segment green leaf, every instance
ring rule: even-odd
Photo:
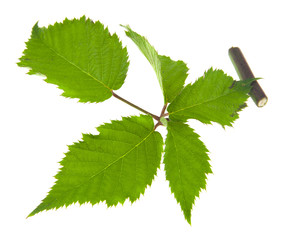
[[[204,123],[208,124],[215,121],[223,126],[232,126],[232,124],[238,117],[238,113],[242,108],[246,106],[245,102],[248,98],[248,94],[251,88],[251,82],[256,79],[252,79],[243,81],[235,81],[221,70],[214,70],[211,68],[193,84],[188,84],[171,104],[169,105],[168,109],[170,119],[180,121],[185,121],[188,119],[196,119]]]
[[[26,47],[18,65],[22,67],[26,67],[30,68],[29,74],[42,74],[46,76],[46,82],[58,85],[58,87],[64,91],[62,95],[71,98],[79,98],[79,102],[102,102],[112,96],[112,90],[116,90],[120,88],[124,82],[129,65],[127,52],[126,48],[122,48],[122,45],[116,34],[111,35],[108,30],[98,21],[94,23],[89,19],[83,18],[71,20],[66,19],[61,23],[56,23],[52,26],[39,28],[37,23],[33,28],[30,40],[26,43]]]
[[[165,103],[169,103],[173,101],[176,96],[180,93],[184,85],[185,80],[187,76],[188,69],[186,65],[183,61],[173,61],[168,57],[160,55],[157,52],[151,45],[146,38],[131,30],[130,26],[122,26],[127,30],[126,34],[138,47],[150,63],[154,70],[158,79],[161,88],[164,96]]]
[[[151,185],[153,179],[160,164],[163,142],[161,135],[154,130],[154,124],[152,118],[148,115],[142,115],[128,118],[124,118],[120,121],[113,121],[109,124],[105,124],[97,128],[100,135],[83,134],[83,140],[69,147],[69,151],[61,162],[62,167],[60,172],[56,176],[57,182],[52,188],[48,195],[42,202],[29,216],[32,216],[42,211],[70,205],[77,202],[81,204],[89,202],[93,205],[101,201],[105,201],[108,206],[116,205],[123,202],[128,198],[133,202],[139,198],[144,192],[147,185]]]
[[[169,182],[171,190],[180,205],[186,219],[191,225],[191,211],[196,197],[199,197],[200,190],[206,188],[206,176],[208,173],[212,173],[209,162],[208,151],[204,145],[199,139],[199,136],[187,125],[181,122],[176,122],[170,121],[167,128],[168,132],[165,144],[165,152],[164,161],[166,174],[166,178]]]
[[[163,125],[163,126],[167,127],[168,121],[166,118],[162,117],[161,116],[160,121]]]

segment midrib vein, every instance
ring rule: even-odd
[[[185,204],[186,207],[187,205],[186,197],[185,195],[185,191],[181,175],[181,170],[180,165],[178,159],[178,152],[176,142],[174,140],[174,136],[172,132],[170,131],[169,131],[173,141],[176,154],[176,163],[178,168],[179,178],[181,183],[183,195],[183,200]]]
[[[153,129],[149,134],[133,147],[128,151],[118,158],[112,162],[95,174],[93,175],[88,179],[82,183],[68,190],[68,191],[73,190],[78,188],[84,184],[88,182],[100,174],[113,165],[126,156],[135,149],[140,146],[143,142],[147,140],[154,131]]]
[[[128,151],[118,158],[109,164],[99,172],[90,177],[87,181],[91,181],[90,180],[98,175],[116,163],[121,159],[128,155],[131,152],[136,148],[140,146],[143,142],[147,140],[147,139],[154,131],[153,129],[149,134],[133,147]]]
[[[180,109],[169,113],[169,115],[182,111],[183,111],[190,108],[195,107],[199,105],[205,104],[216,100],[227,95],[234,93],[235,92],[230,92],[219,96],[215,98],[212,98],[202,102],[196,104],[190,105],[192,106],[188,106],[184,108],[182,108]]]
[[[102,82],[96,78],[88,72],[85,71],[85,70],[78,66],[74,63],[65,57],[57,51],[47,44],[40,38],[40,39],[43,44],[44,45],[53,52],[59,57],[61,58],[76,68],[80,71],[88,76],[102,85],[109,90],[112,91],[112,89],[111,89],[106,85]]]

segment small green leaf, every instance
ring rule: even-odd
[[[246,106],[246,101],[248,98],[248,94],[251,88],[251,82],[256,79],[252,79],[243,81],[235,81],[221,70],[214,70],[211,68],[193,84],[188,84],[177,97],[168,107],[169,116],[171,120],[185,121],[189,119],[196,119],[204,123],[208,124],[215,121],[223,126],[232,126],[232,124],[238,117],[238,113],[242,108]]]
[[[130,26],[122,26],[127,30],[126,34],[138,47],[150,63],[154,70],[158,79],[161,88],[164,96],[165,103],[169,103],[173,101],[176,96],[180,93],[184,85],[184,83],[187,77],[188,68],[183,61],[174,61],[168,57],[159,55],[152,45],[150,44],[146,38],[131,30]]]
[[[83,17],[81,19],[65,20],[61,23],[56,23],[52,26],[39,28],[37,23],[33,28],[30,40],[26,43],[26,47],[18,65],[22,67],[26,67],[30,68],[29,74],[42,74],[46,76],[46,82],[58,85],[58,87],[64,91],[62,95],[71,98],[79,98],[79,102],[102,102],[112,96],[112,90],[116,90],[120,88],[124,82],[128,68],[128,57],[126,48],[123,48],[116,34],[111,35],[107,29],[99,21],[95,22]]]
[[[183,123],[170,121],[167,128],[168,132],[165,144],[165,152],[164,161],[166,174],[166,178],[169,182],[171,190],[181,207],[186,220],[191,224],[191,211],[196,197],[199,197],[200,190],[206,188],[206,176],[208,173],[212,173],[209,162],[208,151],[204,145],[199,139],[199,136],[187,125]]]
[[[167,127],[168,122],[166,118],[162,117],[161,116],[160,121],[163,125]]]
[[[42,202],[29,216],[32,216],[42,211],[70,205],[77,202],[81,204],[89,202],[93,205],[104,200],[109,207],[123,202],[128,198],[133,202],[139,198],[145,191],[147,185],[151,185],[153,179],[160,165],[163,142],[161,135],[154,130],[154,124],[152,118],[148,115],[142,115],[139,117],[135,116],[127,118],[124,118],[120,121],[113,121],[109,124],[105,124],[97,128],[100,133],[99,135],[83,135],[83,140],[69,147],[69,151],[61,163],[62,167],[60,172],[56,176],[57,182],[52,188],[48,195]]]

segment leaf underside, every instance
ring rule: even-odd
[[[186,79],[188,75],[188,68],[183,61],[173,61],[170,57],[159,55],[152,45],[148,41],[146,38],[131,30],[130,26],[123,26],[126,30],[126,34],[138,47],[143,54],[147,59],[153,68],[155,72],[157,77],[164,96],[165,103],[169,103],[173,101],[176,96],[180,93],[183,88]]]
[[[208,173],[212,173],[209,162],[208,151],[203,143],[199,140],[199,136],[187,125],[181,122],[176,122],[170,121],[167,128],[168,132],[165,144],[165,154],[164,159],[166,178],[169,182],[170,188],[181,208],[187,221],[191,224],[191,211],[196,197],[199,197],[200,190],[206,188],[206,176]]]
[[[221,70],[214,70],[211,68],[193,84],[188,84],[176,98],[168,107],[170,119],[178,121],[185,121],[189,119],[196,119],[206,124],[210,124],[212,122],[216,122],[224,126],[232,126],[232,124],[238,117],[238,113],[242,108],[246,106],[245,102],[248,98],[248,94],[251,88],[251,83],[254,79],[236,82],[231,77],[227,75]]]
[[[109,207],[121,203],[128,199],[133,202],[139,198],[145,191],[147,185],[150,185],[160,165],[162,150],[163,152],[163,141],[161,136],[158,132],[154,131],[154,125],[152,117],[145,115],[140,115],[122,119],[121,121],[113,121],[109,124],[105,124],[97,128],[99,132],[99,135],[84,134],[82,141],[69,146],[69,151],[61,162],[62,167],[59,173],[55,177],[57,180],[48,195],[42,202],[28,217],[32,216],[44,210],[57,209],[63,206],[67,206],[77,202],[81,204],[89,202],[93,205],[104,200]]]
[[[111,35],[107,29],[99,21],[95,22],[83,17],[79,19],[70,20],[66,19],[61,23],[56,23],[52,26],[39,28],[37,23],[33,28],[31,37],[28,42],[18,65],[22,67],[26,67],[30,68],[29,74],[41,74],[46,76],[46,82],[58,85],[59,88],[63,90],[63,96],[71,98],[78,98],[80,102],[102,102],[112,96],[112,91],[120,88],[124,82],[129,64],[127,50],[123,47],[116,34]]]

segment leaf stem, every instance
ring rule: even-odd
[[[116,98],[129,105],[144,113],[149,115],[153,118],[158,121],[160,121],[160,117],[149,112],[134,104],[121,97],[112,91],[112,95]]]
[[[157,127],[164,124],[161,123],[161,121],[158,121],[155,126],[154,129],[155,131]]]
[[[163,107],[161,111],[160,118],[164,116],[165,111],[167,107],[167,102]],[[163,125],[160,119],[159,119],[154,128],[155,131],[157,127],[161,125]]]
[[[164,116],[166,108],[167,108],[167,103],[163,106],[160,116],[160,118]]]

